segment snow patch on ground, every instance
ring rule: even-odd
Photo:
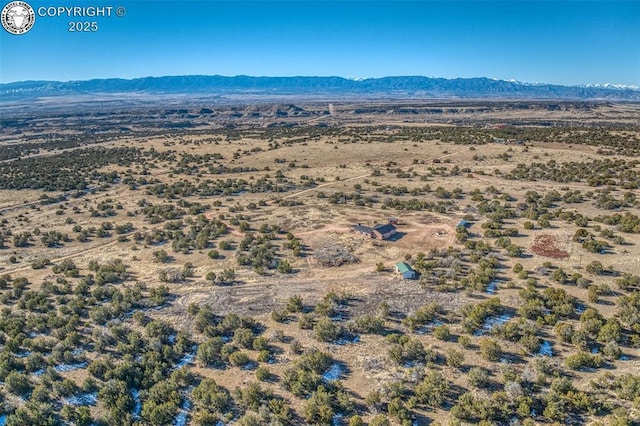
[[[93,406],[97,404],[97,392],[93,392],[91,393],[85,393],[77,395],[74,395],[70,397],[66,398],[66,403],[76,406]]]
[[[241,368],[244,370],[250,371],[256,369],[258,365],[256,362],[251,361],[249,362],[243,366]]]
[[[193,354],[186,354],[176,365],[176,369],[182,368],[183,367],[187,365],[192,363],[195,357],[195,355]]]
[[[133,419],[139,419],[140,417],[142,407],[142,403],[140,397],[140,391],[136,389],[131,390],[132,396],[134,400],[135,405],[132,412]]]
[[[187,412],[182,410],[176,415],[176,417],[173,424],[176,426],[185,426],[187,422]]]
[[[192,402],[188,396],[193,388],[190,388],[188,391],[184,393],[183,397],[184,399],[179,411],[174,420],[173,424],[176,426],[186,426],[187,422],[188,414],[192,406]]]
[[[491,295],[495,294],[498,286],[498,282],[497,280],[493,280],[488,284],[486,289],[486,293]]]
[[[179,369],[185,366],[190,364],[194,361],[196,354],[198,346],[194,345],[192,348],[192,352],[188,354],[187,354],[176,364],[175,369]]]
[[[341,376],[344,371],[344,367],[341,365],[337,363],[333,363],[322,376],[324,381],[327,382],[334,380],[338,380]]]
[[[79,362],[81,363],[69,364],[62,364],[55,367],[55,370],[60,373],[61,372],[67,372],[82,369],[87,367],[88,366],[88,362]]]
[[[341,426],[342,424],[343,415],[338,413],[339,414],[335,414],[332,419],[332,425],[335,426]]]
[[[352,343],[358,343],[360,339],[360,336],[356,335],[353,338],[349,339],[340,339],[334,342],[335,344],[340,345],[344,345]]]
[[[540,356],[546,356],[551,357],[553,356],[553,352],[552,348],[551,343],[547,341],[543,341],[540,346],[540,348],[538,354]]]
[[[503,314],[496,317],[491,317],[486,320],[482,328],[476,331],[474,335],[478,336],[486,334],[492,331],[494,328],[507,322],[512,318],[512,314]]]
[[[442,321],[436,319],[436,320],[426,324],[415,331],[417,335],[418,334],[425,334],[431,331],[436,327],[444,324],[443,323]]]

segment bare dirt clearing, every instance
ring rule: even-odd
[[[557,259],[564,259],[570,256],[568,252],[562,249],[566,244],[566,240],[561,242],[557,235],[549,234],[540,234],[535,237],[530,249],[536,254],[546,257]]]

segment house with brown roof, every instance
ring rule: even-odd
[[[390,224],[385,224],[383,225],[378,225],[374,226],[373,231],[372,229],[373,238],[377,239],[386,240],[390,238],[397,233],[397,229],[394,225]]]
[[[375,239],[386,240],[390,238],[397,233],[397,228],[393,224],[390,223],[386,224],[378,224],[373,227],[363,226],[365,225],[358,224],[352,228],[352,231],[360,234],[366,237]]]

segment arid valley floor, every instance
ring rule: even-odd
[[[93,103],[66,114],[49,105],[3,109],[0,136],[0,408],[5,424],[274,425],[299,424],[387,425],[470,424],[639,424],[640,408],[640,103],[499,101],[238,102],[219,103],[180,99],[168,106],[157,103],[121,106]],[[353,231],[355,225],[385,224],[397,218],[397,234],[389,240],[371,239]],[[403,280],[395,268],[402,261],[418,273],[416,280]]]

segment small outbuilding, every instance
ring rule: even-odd
[[[396,265],[396,271],[402,275],[402,279],[407,280],[414,280],[417,278],[417,274],[408,263],[404,262],[398,262]]]

